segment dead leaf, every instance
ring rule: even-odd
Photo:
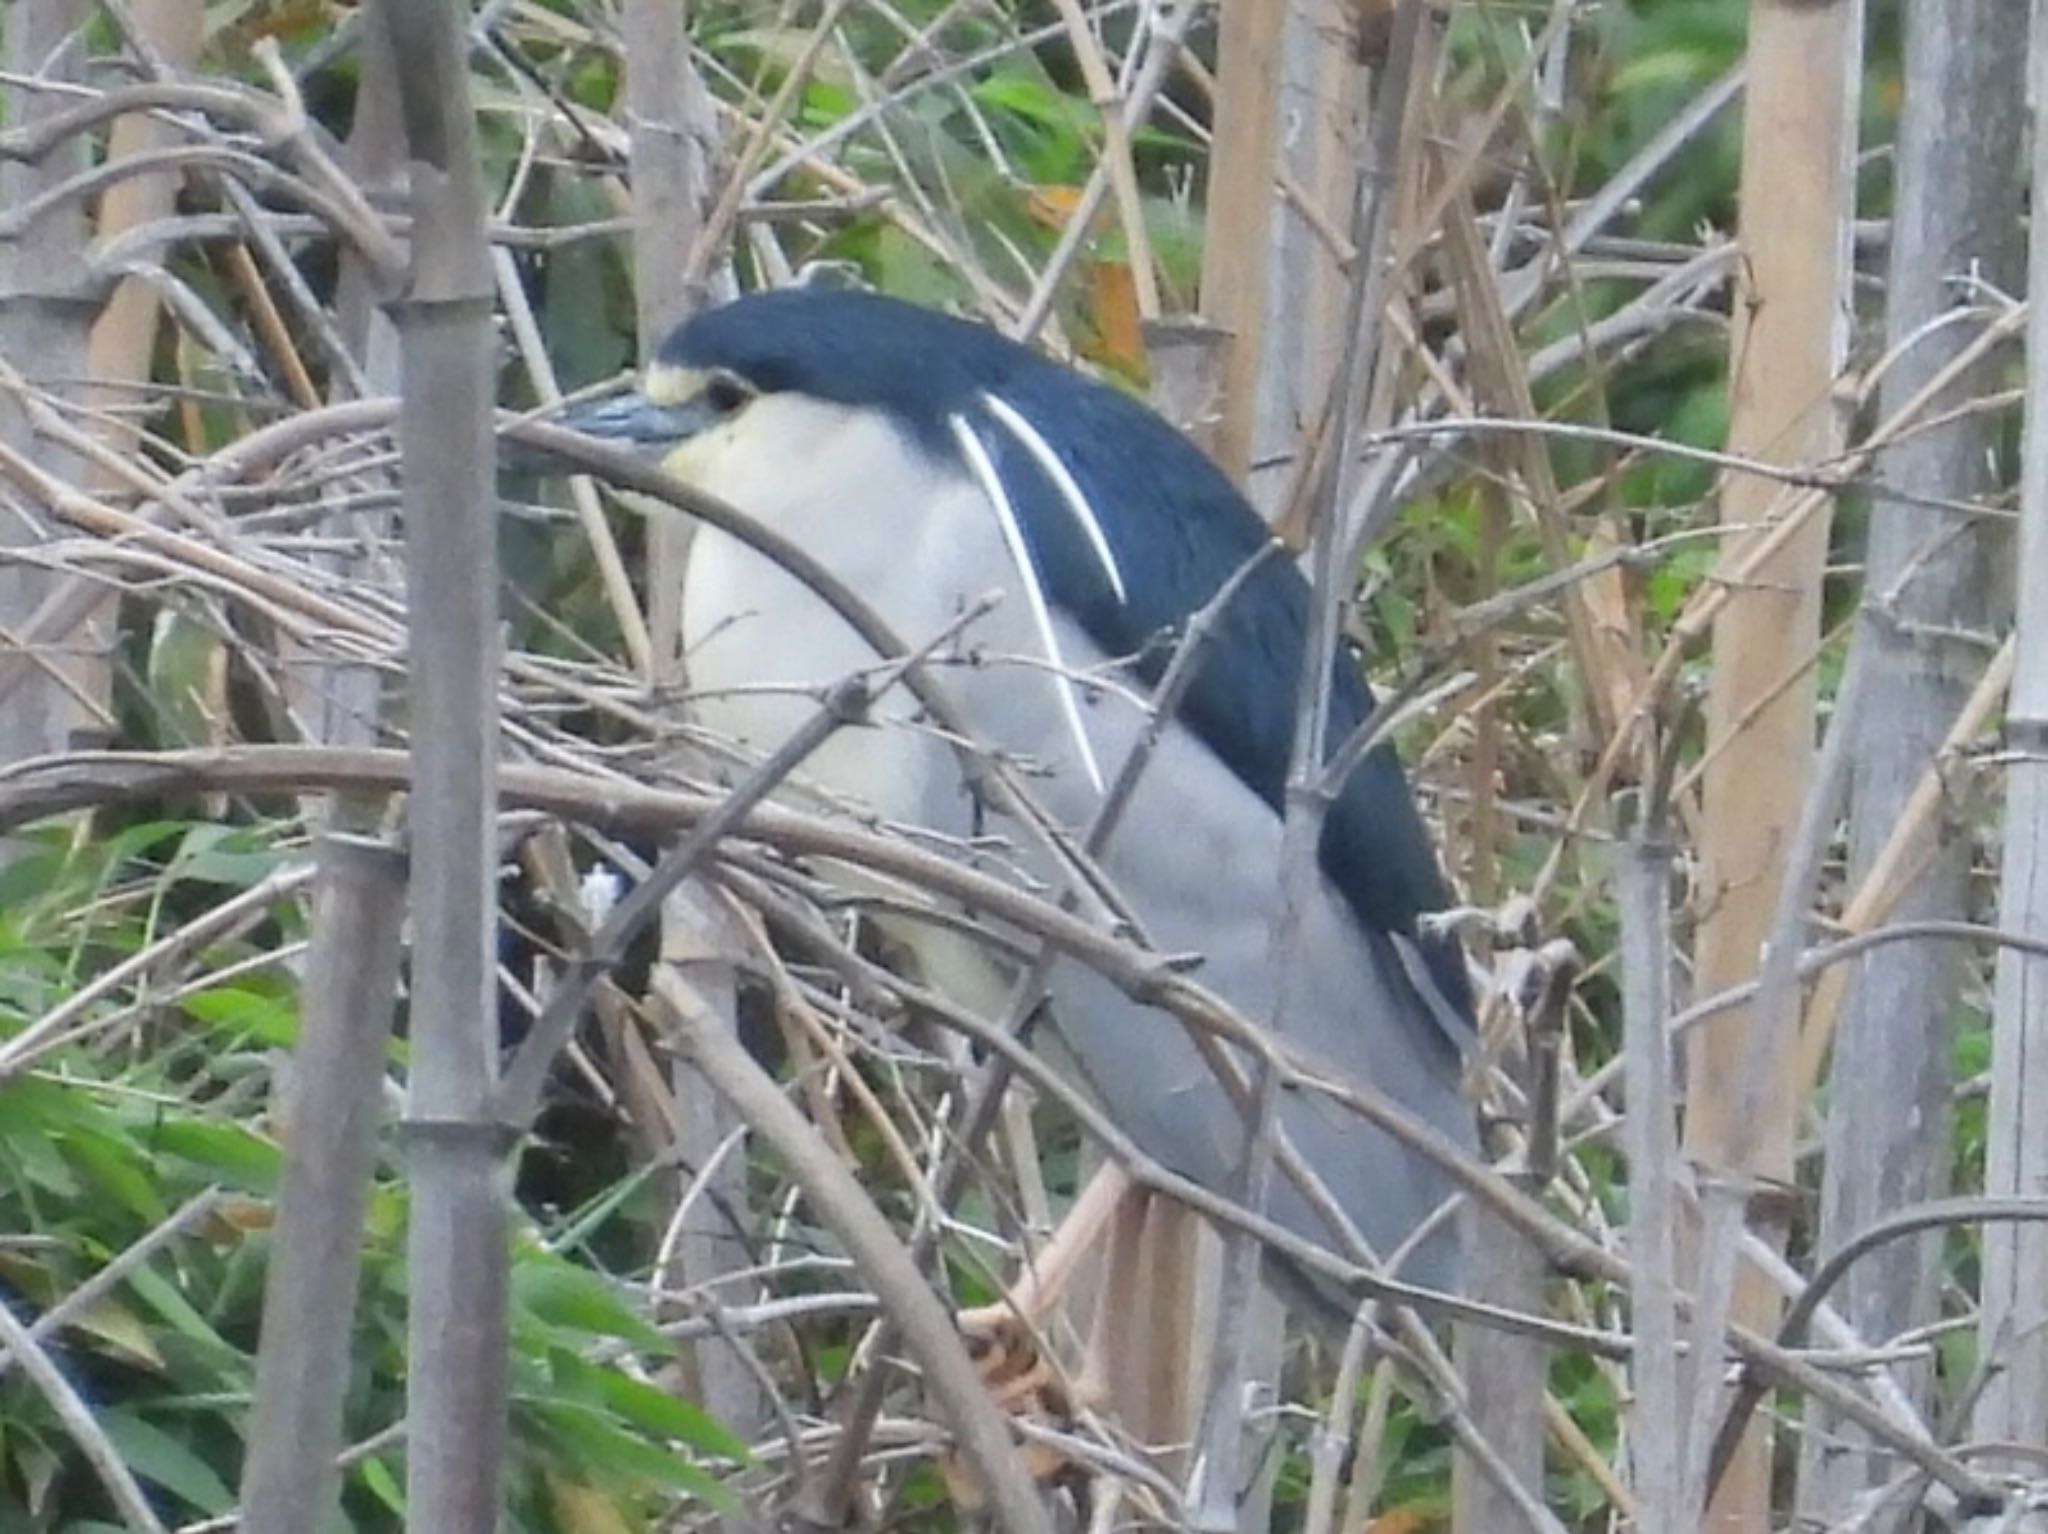
[[[89,1307],[69,1323],[70,1328],[92,1338],[124,1361],[156,1370],[163,1369],[164,1360],[155,1346],[149,1330],[135,1313],[116,1300],[105,1299]]]
[[[1149,377],[1148,360],[1134,277],[1127,262],[1103,260],[1088,263],[1088,315],[1096,338],[1084,351],[1089,357],[1140,385]]]

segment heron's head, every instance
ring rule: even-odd
[[[633,447],[688,484],[727,493],[735,480],[825,462],[872,463],[879,443],[949,465],[959,451],[951,423],[992,395],[1000,398],[1018,374],[1046,366],[1028,352],[984,327],[868,293],[798,287],[752,295],[685,320],[664,339],[637,390],[570,412],[562,424]]]

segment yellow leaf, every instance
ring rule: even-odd
[[[272,1203],[261,1199],[228,1197],[220,1199],[210,1213],[208,1234],[216,1239],[237,1239],[250,1233],[270,1229],[275,1222],[275,1209]]]
[[[1093,344],[1085,349],[1092,360],[1102,363],[1134,382],[1143,384],[1148,378],[1148,360],[1133,274],[1126,261],[1097,261],[1089,264],[1087,275],[1089,287],[1088,302],[1089,319],[1095,334]]]
[[[1436,1524],[1437,1519],[1430,1509],[1415,1504],[1394,1509],[1373,1519],[1367,1526],[1367,1534],[1421,1534]]]
[[[953,1508],[971,1514],[979,1511],[985,1504],[985,1492],[977,1474],[956,1454],[946,1454],[938,1463]]]
[[[1081,199],[1082,189],[1077,186],[1062,184],[1032,186],[1026,201],[1026,214],[1040,226],[1061,231],[1070,223]]]
[[[0,1275],[25,1298],[39,1307],[53,1303],[62,1288],[42,1263],[22,1253],[0,1248]]]
[[[572,1534],[633,1534],[633,1527],[606,1495],[592,1487],[551,1475],[547,1479],[550,1499],[556,1519],[562,1529]]]
[[[71,1321],[70,1328],[94,1339],[125,1360],[155,1369],[163,1368],[163,1359],[154,1345],[148,1330],[134,1312],[115,1300],[105,1299],[93,1305]]]
[[[107,1297],[69,1320],[67,1328],[102,1343],[108,1351],[129,1362],[160,1369],[164,1363],[144,1324],[118,1300]],[[0,1252],[0,1277],[38,1308],[47,1308],[61,1297],[62,1287],[43,1265],[17,1253]]]
[[[959,1453],[949,1453],[939,1460],[939,1468],[953,1506],[958,1510],[974,1514],[986,1505],[986,1491],[977,1472]],[[1041,1444],[1025,1444],[1018,1449],[1018,1456],[1027,1475],[1037,1482],[1047,1481],[1062,1470],[1070,1461],[1063,1451]]]

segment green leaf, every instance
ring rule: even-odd
[[[209,743],[220,725],[215,711],[216,671],[223,640],[212,627],[193,620],[172,607],[160,608],[153,623],[145,674],[162,738],[170,745],[201,745]]]
[[[59,1133],[66,1156],[83,1178],[122,1206],[152,1224],[162,1219],[167,1212],[160,1195],[158,1184],[146,1162],[131,1144],[76,1122]]]
[[[528,1251],[515,1259],[512,1292],[516,1305],[534,1319],[546,1325],[583,1333],[619,1338],[647,1348],[670,1352],[670,1345],[660,1331],[621,1300],[618,1290],[602,1277],[548,1254]]]
[[[223,1032],[236,1034],[271,1048],[289,1048],[298,1041],[298,1013],[295,1004],[286,998],[252,989],[245,985],[229,984],[194,992],[182,997],[179,1004],[189,1017]]]
[[[752,1463],[747,1445],[727,1426],[698,1405],[613,1368],[594,1365],[564,1350],[557,1350],[551,1362],[557,1380],[580,1400],[602,1402],[626,1422],[649,1433],[740,1464]]]
[[[239,889],[250,888],[275,871],[287,859],[283,850],[266,844],[259,835],[244,827],[204,824],[189,827],[179,849],[166,870],[166,878],[216,883]]]
[[[1618,94],[1697,86],[1702,79],[1711,79],[1721,61],[1701,51],[1673,48],[1650,54],[1626,64],[1614,73],[1609,86]]]
[[[405,1506],[402,1484],[385,1459],[374,1457],[362,1462],[357,1468],[357,1476],[367,1491],[393,1513],[402,1516]]]
[[[153,1130],[151,1140],[161,1149],[191,1161],[245,1190],[266,1194],[274,1191],[282,1168],[282,1151],[275,1142],[240,1125],[194,1118],[167,1119]]]
[[[936,305],[952,299],[957,291],[957,279],[926,248],[891,224],[879,230],[874,240],[873,263],[876,276],[887,291],[927,305]]]
[[[566,84],[569,94],[578,104],[596,112],[607,113],[611,110],[619,90],[619,71],[614,66],[611,52],[592,48],[570,72]]]
[[[142,1478],[172,1493],[205,1515],[220,1514],[235,1503],[234,1494],[213,1468],[191,1451],[184,1442],[136,1415],[118,1407],[103,1412],[100,1421],[127,1465]]]
[[[25,848],[10,858],[0,870],[0,909],[17,912],[47,896],[72,864],[70,848],[60,845],[42,845],[32,849]]]
[[[860,104],[858,97],[846,86],[829,80],[814,78],[807,82],[802,94],[799,120],[806,126],[816,128],[830,127],[850,115]]]
[[[225,1340],[190,1303],[180,1289],[166,1279],[151,1265],[146,1264],[131,1272],[128,1281],[134,1292],[180,1335],[210,1351],[226,1357],[239,1358],[243,1356]]]
[[[87,1104],[74,1093],[66,1102],[51,1084],[19,1078],[0,1089],[0,1146],[6,1147],[0,1165],[26,1182],[61,1199],[78,1199],[82,1186],[53,1131],[58,1126],[78,1116]]]
[[[535,1419],[539,1437],[550,1445],[557,1458],[576,1467],[589,1480],[615,1478],[639,1482],[693,1495],[722,1511],[737,1510],[736,1499],[713,1476],[678,1453],[650,1444],[598,1409],[556,1399],[515,1398],[523,1413]]]
[[[625,284],[618,251],[609,241],[573,241],[547,255],[540,321],[564,388],[577,388],[614,375],[633,364],[631,337],[616,321],[610,298]],[[596,182],[549,179],[544,220],[551,225],[585,224],[612,217],[616,212]]]
[[[1040,79],[1018,73],[998,73],[980,82],[973,88],[973,96],[982,106],[1002,109],[1039,126],[1083,138],[1096,124],[1095,111],[1085,103],[1051,88]]]

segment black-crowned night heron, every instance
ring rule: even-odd
[[[1142,731],[1175,635],[1269,539],[1259,516],[1201,452],[1143,405],[976,325],[867,293],[797,289],[747,297],[689,320],[665,339],[637,397],[581,412],[570,424],[653,451],[670,472],[797,541],[914,647],[945,631],[990,592],[1004,597],[941,649],[941,675],[982,745],[1020,764],[1031,796],[1078,836]],[[1188,687],[1100,861],[1150,940],[1163,951],[1201,955],[1197,978],[1256,1022],[1272,1017],[1278,996],[1273,930],[1281,895],[1282,811],[1311,598],[1304,578],[1286,558],[1264,558],[1218,616]],[[1294,939],[1287,1042],[1334,1075],[1363,1080],[1468,1148],[1474,1118],[1459,1089],[1472,1005],[1461,952],[1421,920],[1448,903],[1436,860],[1396,757],[1384,748],[1368,754],[1329,809],[1312,896]],[[690,548],[683,605],[689,678],[704,724],[765,754],[812,716],[820,692],[878,658],[817,595],[732,537],[704,529]],[[1245,1146],[1244,1119],[1176,1021],[1133,1002],[1081,964],[1064,963],[1047,985],[1055,1025],[1088,1090],[1141,1149],[1192,1180],[1229,1192]],[[812,782],[886,819],[967,841],[1000,830],[965,785],[960,760],[899,691],[873,727],[840,732],[803,769]],[[1452,1190],[1439,1168],[1315,1093],[1289,1092],[1280,1114],[1292,1141],[1378,1252],[1394,1253]],[[1330,697],[1329,740],[1341,741],[1372,707],[1368,688],[1340,658]],[[1308,1238],[1329,1243],[1329,1227],[1286,1176],[1274,1176],[1268,1212]],[[1455,1239],[1448,1224],[1414,1248],[1400,1276],[1440,1284],[1454,1277]],[[959,985],[957,953],[932,954],[932,979]],[[1021,834],[1012,855],[1038,868]]]

